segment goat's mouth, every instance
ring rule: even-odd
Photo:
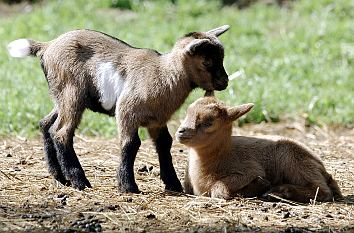
[[[176,132],[175,136],[177,141],[182,144],[185,144],[189,142],[193,137],[193,135],[191,134],[186,133],[182,133]]]
[[[213,86],[215,90],[220,91],[225,90],[227,88],[228,84],[228,78],[225,79],[217,80],[214,81]]]

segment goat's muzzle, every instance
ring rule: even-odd
[[[192,138],[194,134],[192,129],[191,129],[184,127],[179,127],[176,133],[175,134],[176,140],[181,143],[183,144]]]
[[[229,79],[228,80],[228,76],[224,68],[223,67],[219,69],[214,74],[213,84],[214,90],[221,91],[221,90],[225,90],[227,88]]]
[[[219,79],[216,79],[213,84],[215,90],[220,91],[225,90],[227,88],[228,84],[228,77],[226,76],[227,77],[223,77]]]

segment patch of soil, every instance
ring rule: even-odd
[[[109,232],[113,231],[126,232],[272,232],[354,232],[354,129],[334,129],[313,127],[307,128],[300,122],[275,124],[247,125],[241,128],[235,128],[235,134],[244,135],[277,134],[295,138],[312,148],[322,158],[327,169],[337,180],[345,197],[342,201],[334,203],[320,203],[304,205],[296,205],[285,202],[265,202],[250,198],[236,198],[230,201],[166,192],[159,178],[159,167],[153,144],[148,140],[143,142],[138,154],[135,165],[135,176],[142,194],[121,194],[117,193],[115,173],[118,163],[119,150],[115,139],[109,140],[97,138],[75,137],[75,147],[81,163],[93,188],[80,191],[60,185],[49,176],[45,165],[42,140],[29,140],[21,138],[8,138],[0,139],[0,232]],[[187,151],[185,147],[175,143],[172,149],[175,167],[179,177],[182,181],[187,160]]]

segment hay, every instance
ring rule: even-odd
[[[69,187],[65,187],[52,180],[48,175],[43,157],[42,140],[27,140],[23,138],[5,138],[0,141],[0,231],[11,231],[16,232],[39,229],[42,231],[55,229],[64,231],[70,229],[93,230],[76,227],[83,223],[93,220],[101,225],[103,231],[130,232],[192,232],[217,231],[221,232],[240,231],[271,231],[305,229],[309,231],[328,230],[354,230],[354,213],[353,209],[354,199],[354,134],[353,129],[334,130],[326,128],[305,128],[298,124],[281,123],[251,126],[235,129],[235,133],[243,135],[276,134],[290,136],[304,142],[322,157],[328,171],[337,179],[345,197],[340,203],[316,203],[301,205],[284,200],[277,203],[265,202],[253,198],[238,198],[228,201],[168,192],[164,192],[163,185],[159,177],[158,160],[153,146],[149,140],[143,142],[138,154],[135,166],[136,179],[142,194],[117,194],[115,173],[118,163],[119,151],[116,140],[107,140],[96,138],[75,137],[75,147],[82,165],[93,187],[84,191],[77,191]],[[187,156],[186,148],[178,144],[174,144],[172,151],[175,167],[181,180],[183,179]]]

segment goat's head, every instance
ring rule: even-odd
[[[206,32],[193,32],[186,35],[177,42],[176,46],[184,52],[184,66],[190,77],[193,86],[198,86],[208,91],[217,90],[225,90],[228,84],[228,76],[223,66],[224,52],[224,48],[218,37],[229,29],[228,24],[223,26]]]
[[[232,122],[240,117],[250,111],[254,104],[250,103],[233,107],[229,107],[214,97],[204,97],[197,100],[188,107],[186,116],[176,133],[176,139],[181,143],[193,147],[209,145],[216,140],[223,140],[224,136],[229,136],[231,135],[226,135],[232,127]]]

